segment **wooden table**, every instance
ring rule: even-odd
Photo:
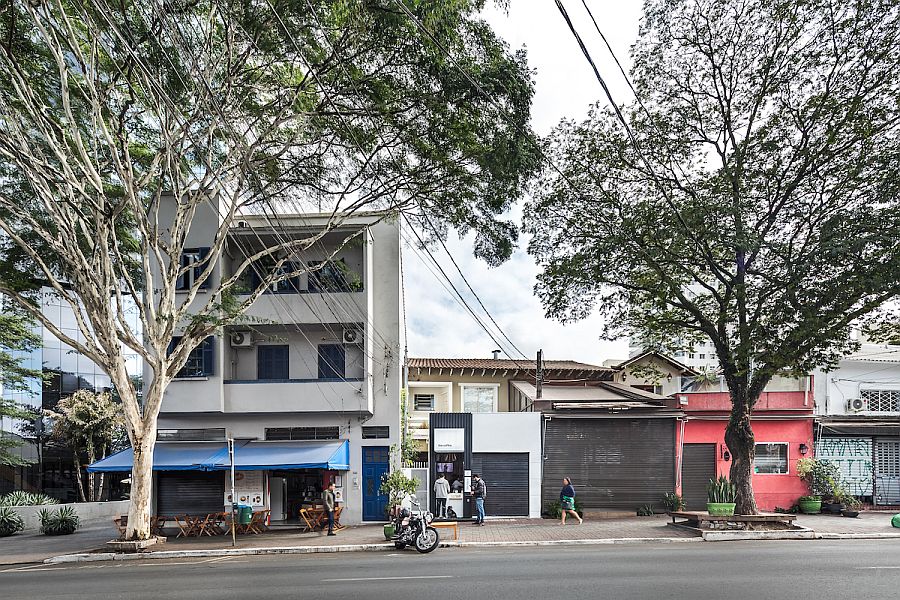
[[[435,528],[443,528],[452,529],[454,536],[453,540],[457,540],[459,535],[459,523],[455,521],[449,521],[445,522],[432,522],[430,525]]]
[[[744,515],[714,516],[704,511],[671,511],[666,514],[672,517],[672,524],[696,528],[700,528],[703,522],[712,524],[727,523],[741,523],[748,529],[753,529],[753,524],[776,523],[784,523],[791,525],[796,518],[797,514],[775,513],[763,513],[755,515]],[[676,518],[682,518],[684,521],[676,522]]]
[[[321,527],[323,519],[327,519],[327,515],[324,508],[301,508],[299,514],[305,525],[304,524],[303,532],[313,531]]]

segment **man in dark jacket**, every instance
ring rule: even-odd
[[[476,512],[474,524],[477,525],[484,526],[485,511],[484,508],[484,500],[486,496],[486,483],[481,479],[479,474],[473,474],[472,485],[472,492],[474,499]]]
[[[335,487],[334,482],[331,482],[323,493],[323,500],[324,508],[327,514],[328,522],[328,536],[332,536],[336,535],[333,530],[334,526],[334,518],[336,502]]]

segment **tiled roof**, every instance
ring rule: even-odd
[[[408,364],[409,368],[466,369],[507,369],[534,370],[535,362],[531,360],[492,359],[442,358],[408,358]],[[615,369],[568,360],[544,360],[544,370],[569,370],[611,372]]]

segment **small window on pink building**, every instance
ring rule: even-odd
[[[788,474],[788,443],[756,443],[755,449],[754,474]]]

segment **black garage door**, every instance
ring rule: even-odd
[[[157,482],[157,514],[161,515],[172,516],[183,514],[206,514],[222,511],[225,503],[225,474],[221,472],[159,472]]]
[[[487,487],[487,496],[485,502],[485,511],[487,516],[529,516],[529,476],[528,453],[472,453],[472,472],[480,474]]]
[[[614,508],[633,510],[645,504],[652,504],[660,508],[663,495],[674,490],[674,446],[675,436],[674,419],[598,419],[554,418],[546,422],[542,498],[543,506],[558,499],[562,477],[572,477],[577,497],[583,507],[589,509]]]
[[[682,478],[682,491],[687,510],[698,511],[706,510],[707,498],[707,485],[710,479],[716,478],[716,444],[684,444],[683,451]]]

